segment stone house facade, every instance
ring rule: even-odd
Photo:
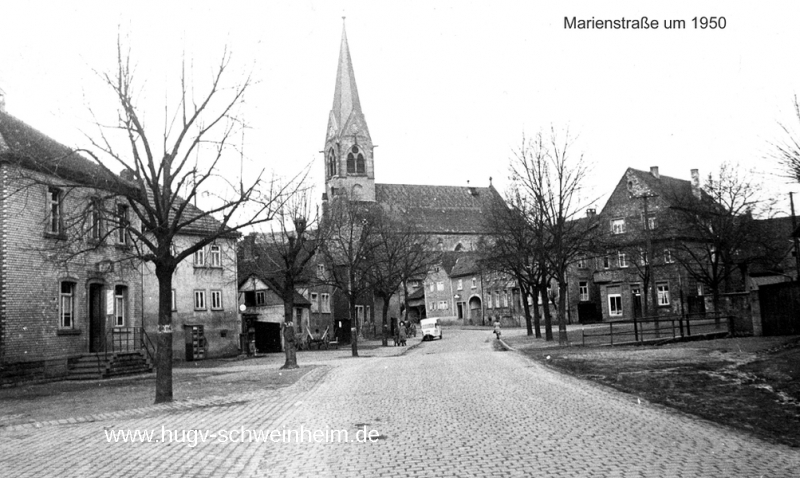
[[[242,313],[249,340],[253,340],[257,353],[281,352],[285,350],[285,345],[281,327],[285,319],[285,304],[274,282],[268,278],[255,274],[251,274],[241,280],[239,284],[239,304],[246,306]],[[309,330],[314,333],[317,328],[310,320],[311,303],[295,291],[292,321],[294,325],[297,339],[301,340]],[[320,333],[325,330],[321,328]]]
[[[242,330],[238,307],[236,244],[236,235],[221,237],[179,264],[173,276],[172,307],[173,341],[173,359],[195,360],[236,355],[240,352],[240,334]],[[158,326],[158,285],[153,264],[146,263],[142,266],[143,276],[142,284],[144,309],[144,323],[147,333],[154,337]],[[173,246],[176,252],[188,248],[209,230],[187,230],[174,239]],[[198,213],[194,205],[186,209],[187,214]]]
[[[102,351],[109,332],[141,326],[141,276],[138,263],[129,260],[130,244],[125,227],[103,217],[102,210],[128,207],[102,191],[118,181],[117,177],[0,109],[0,266],[0,367],[5,371],[36,377],[54,377],[66,375],[70,361],[86,353]]]

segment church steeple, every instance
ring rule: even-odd
[[[333,105],[329,115],[328,127],[325,143],[325,163],[326,193],[330,196],[344,194],[362,200],[375,201],[373,150],[373,146],[365,118],[361,108],[345,27],[343,26],[335,87]]]

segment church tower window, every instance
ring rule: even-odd
[[[332,177],[336,175],[336,161],[335,154],[332,148],[328,150],[327,165],[327,173],[328,177]]]
[[[365,165],[365,159],[363,153],[359,150],[358,146],[353,146],[350,153],[348,153],[347,160],[347,170],[348,174],[366,174]]]
[[[353,153],[349,153],[347,157],[347,170],[348,174],[354,174],[356,171],[355,161],[355,157]]]

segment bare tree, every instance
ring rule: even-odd
[[[551,276],[558,285],[557,308],[559,331],[559,343],[567,344],[566,323],[566,295],[568,284],[568,267],[587,250],[595,228],[590,221],[577,220],[577,214],[586,204],[582,203],[583,186],[587,173],[587,167],[583,161],[583,154],[573,155],[574,140],[567,130],[560,134],[552,126],[546,137],[541,131],[517,152],[511,163],[512,178],[521,197],[529,205],[538,240],[546,252],[540,263],[544,277]],[[546,285],[540,284],[540,294],[546,295]],[[545,305],[547,300],[543,297]]]
[[[92,147],[72,152],[88,155],[104,174],[102,181],[94,181],[93,191],[105,191],[105,195],[88,203],[94,209],[75,215],[74,224],[85,223],[71,230],[75,235],[102,234],[95,240],[71,240],[62,242],[66,255],[74,256],[103,244],[103,239],[116,235],[122,243],[125,260],[153,263],[159,287],[155,403],[172,401],[172,278],[178,264],[220,238],[235,236],[241,229],[272,220],[275,214],[298,187],[296,180],[279,185],[275,180],[265,181],[260,173],[247,183],[241,177],[237,184],[221,174],[223,162],[239,156],[234,139],[244,125],[240,115],[240,106],[252,80],[247,76],[241,82],[230,84],[231,56],[226,49],[213,70],[210,83],[203,93],[193,85],[184,64],[177,79],[179,98],[174,110],[165,103],[162,120],[149,121],[144,107],[138,103],[143,83],[135,74],[130,53],[123,50],[122,41],[117,42],[117,68],[111,73],[97,73],[117,102],[117,110],[112,121],[96,120],[98,133],[87,137]],[[195,241],[180,251],[175,246],[176,236],[185,235]],[[106,163],[122,168],[122,178],[117,177]],[[95,227],[97,218],[102,218],[104,228]],[[203,202],[203,211],[193,204],[199,200]]]
[[[479,248],[485,257],[481,262],[482,267],[497,272],[506,274],[514,278],[520,289],[522,303],[526,321],[527,334],[541,339],[541,316],[538,306],[534,304],[532,319],[531,309],[527,299],[530,295],[534,297],[539,295],[540,285],[544,280],[539,265],[543,250],[537,239],[533,224],[529,222],[532,217],[520,195],[512,191],[505,203],[497,202],[493,204],[491,212],[484,216],[485,229],[491,232],[486,239],[479,242]]]
[[[328,265],[328,271],[324,281],[342,293],[348,302],[348,311],[351,325],[355,332],[351,337],[352,355],[358,356],[358,338],[361,329],[356,312],[357,301],[370,297],[373,291],[372,277],[370,269],[374,265],[372,257],[376,242],[373,232],[377,222],[377,204],[351,200],[344,195],[332,197],[326,206],[321,225],[325,239],[320,251],[324,260]]]
[[[296,289],[299,284],[305,282],[308,267],[324,239],[319,231],[314,229],[318,226],[318,214],[310,199],[312,189],[306,189],[298,193],[287,201],[285,205],[276,214],[276,225],[267,233],[256,234],[252,246],[257,252],[257,256],[249,263],[243,264],[242,268],[250,272],[256,272],[272,279],[272,283],[281,297],[284,307],[284,350],[286,357],[283,369],[298,368],[296,353],[296,340],[292,326],[294,311]]]
[[[755,217],[770,216],[775,200],[762,198],[760,186],[749,179],[753,175],[740,173],[739,166],[723,163],[716,174],[709,174],[701,191],[697,191],[697,196],[683,191],[673,191],[669,199],[676,216],[672,233],[675,254],[674,259],[681,263],[691,277],[708,287],[712,292],[715,312],[719,312],[719,297],[721,292],[730,290],[733,274],[738,270],[745,270],[748,264],[758,259],[753,253],[766,238]]]
[[[774,154],[785,175],[793,181],[800,182],[800,102],[796,94],[793,99],[793,108],[794,118],[798,122],[793,126],[788,124],[780,123],[778,124],[785,134],[783,140],[772,144],[775,152]]]
[[[370,251],[371,267],[368,268],[369,282],[373,287],[373,293],[382,300],[382,326],[384,335],[388,329],[388,312],[391,298],[401,290],[409,279],[425,275],[429,267],[438,260],[439,253],[434,251],[435,247],[430,236],[419,232],[415,225],[401,219],[394,210],[381,208],[375,209],[370,220],[374,222],[371,231],[374,243]]]

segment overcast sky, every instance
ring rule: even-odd
[[[206,84],[205,65],[218,59],[227,44],[238,69],[251,70],[258,82],[247,96],[246,170],[266,168],[288,176],[314,161],[312,181],[322,184],[322,154],[328,115],[332,102],[343,14],[362,105],[376,149],[376,181],[386,183],[487,185],[491,175],[499,190],[507,183],[508,160],[524,135],[554,125],[579,135],[578,147],[594,167],[590,183],[599,208],[628,166],[643,169],[658,165],[662,174],[688,179],[692,167],[707,175],[725,159],[769,174],[774,168],[769,142],[782,138],[778,122],[792,122],[800,133],[800,122],[790,114],[793,94],[800,94],[800,2],[787,2],[625,2],[358,2],[354,1],[230,2],[42,2],[5,4],[0,21],[0,85],[7,93],[7,111],[69,146],[85,146],[86,106],[112,111],[115,105],[98,92],[92,70],[113,70],[116,35],[121,30],[131,46],[139,78],[148,78],[148,100],[163,100],[162,81],[175,81],[182,50],[196,62],[196,84]],[[563,17],[609,19],[649,17],[660,21],[658,30],[566,30]],[[725,16],[726,29],[694,30],[692,17]],[[770,191],[800,190],[771,175],[763,175]],[[669,18],[686,20],[686,30],[667,30],[662,26]],[[231,177],[238,175],[239,157],[229,158]]]

